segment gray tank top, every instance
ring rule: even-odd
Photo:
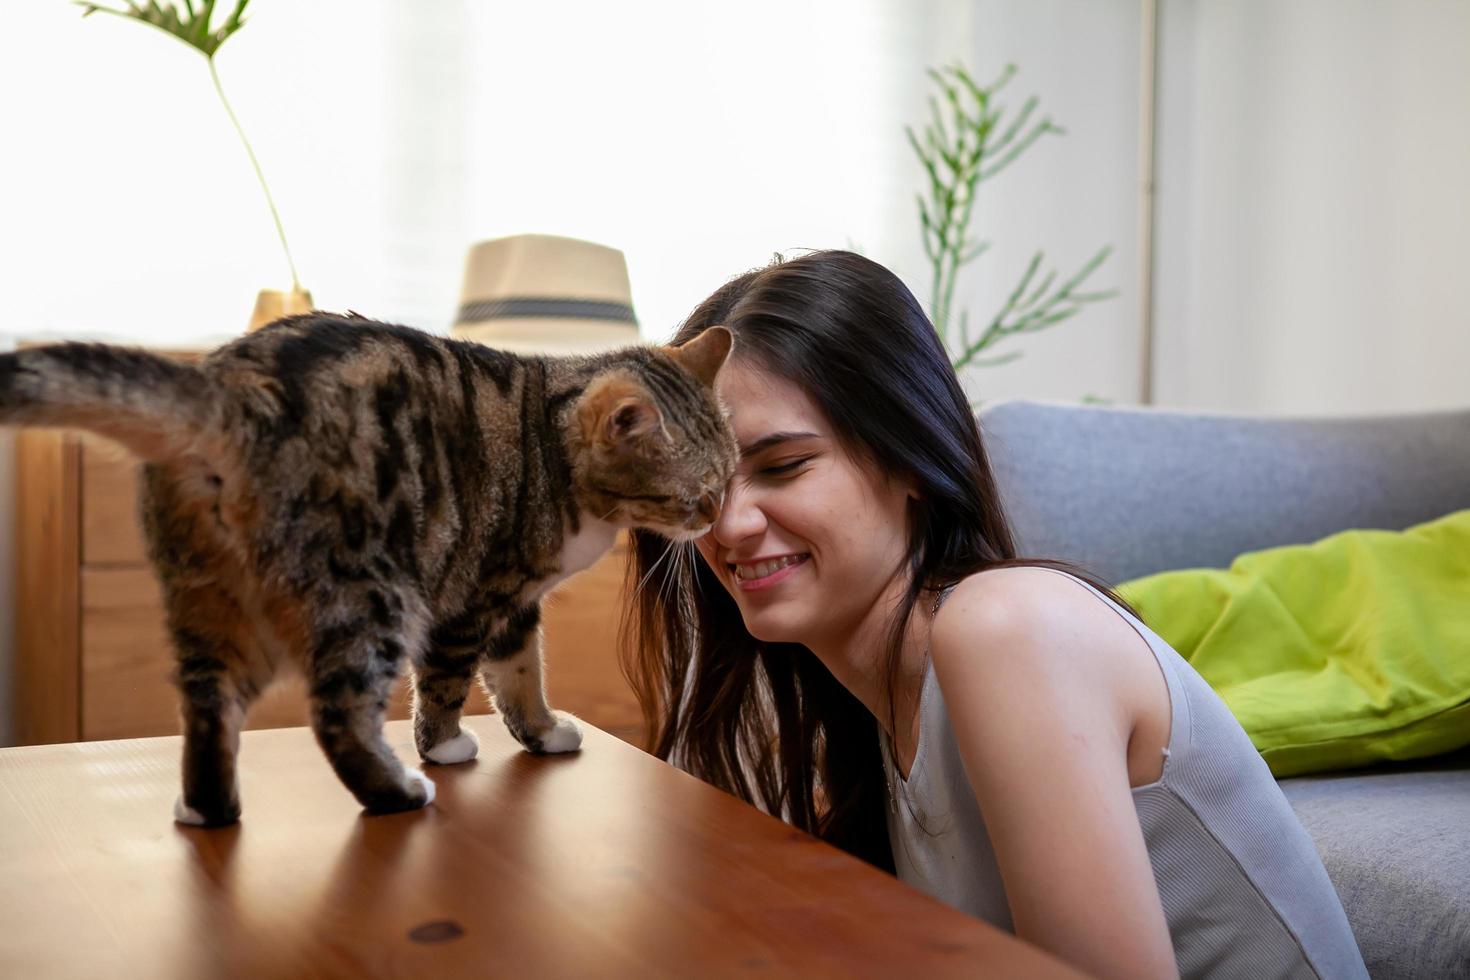
[[[1106,602],[1145,639],[1163,671],[1171,701],[1172,725],[1160,780],[1131,790],[1182,977],[1266,979],[1278,977],[1367,978],[1367,972],[1344,912],[1315,847],[1246,734],[1220,698],[1183,658],[1135,617],[1081,580],[1067,575]],[[1011,931],[1010,909],[982,815],[978,809],[931,664],[921,686],[919,743],[907,782],[897,773],[887,738],[879,735],[889,787],[888,829],[899,878],[952,906]]]

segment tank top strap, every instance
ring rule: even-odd
[[[931,610],[931,615],[936,614],[958,584],[957,582],[947,585],[941,589],[936,597]]]

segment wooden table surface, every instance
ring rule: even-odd
[[[241,753],[242,824],[210,831],[175,826],[169,813],[179,785],[179,737],[0,749],[0,977],[561,977],[782,975],[1071,977],[1077,974],[1034,948],[956,911],[590,726],[580,754],[537,758],[521,752],[497,716],[466,719],[482,740],[480,757],[470,764],[429,769],[438,789],[436,805],[414,813],[366,818],[333,775],[306,728],[246,732]],[[414,759],[408,722],[390,723],[390,740],[404,760]]]

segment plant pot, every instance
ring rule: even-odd
[[[304,289],[294,288],[288,291],[265,289],[259,291],[254,308],[246,332],[251,332],[285,316],[310,312],[314,308],[310,292]]]

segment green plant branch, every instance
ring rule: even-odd
[[[1002,306],[977,338],[971,338],[967,311],[954,315],[954,299],[960,270],[988,250],[990,242],[974,240],[971,230],[978,187],[1018,160],[1044,135],[1065,133],[1048,118],[1034,119],[1039,103],[1035,96],[1028,98],[1012,119],[996,102],[996,93],[1016,75],[1016,66],[1008,65],[991,85],[981,87],[960,65],[927,71],[939,94],[929,96],[929,119],[920,133],[906,126],[907,139],[928,180],[927,192],[917,194],[922,244],[931,265],[929,312],[945,350],[952,350],[950,323],[957,323],[958,352],[952,355],[954,368],[1006,364],[1021,356],[1020,352],[981,357],[1007,338],[1044,329],[1073,317],[1084,305],[1116,296],[1114,291],[1082,292],[1079,288],[1111,253],[1111,246],[1104,247],[1059,287],[1053,288],[1058,273],[1050,269],[1036,282],[1044,256],[1038,251]]]
[[[300,290],[300,281],[277,208],[257,157],[222,87],[213,57],[221,46],[244,26],[243,15],[250,0],[236,0],[235,5],[218,28],[211,27],[216,0],[202,0],[197,10],[192,0],[182,0],[183,14],[171,3],[161,4],[156,0],[140,3],[133,0],[123,0],[127,9],[118,9],[86,0],[76,0],[86,17],[99,12],[134,20],[159,30],[202,54],[207,62],[214,87],[232,125],[239,136],[262,189],[291,273],[293,289]]]
[[[981,180],[990,179],[1019,157],[1042,135],[1049,132],[1064,136],[1065,131],[1044,119],[1016,145],[983,171],[979,174]]]
[[[216,90],[228,116],[243,144],[262,189],[291,272],[293,290],[299,292],[301,288],[298,274],[274,200],[252,147],[227,98],[220,82],[213,58],[208,58],[210,74]]]
[[[978,338],[972,340],[964,330],[961,350],[953,362],[956,371],[968,366],[990,366],[1015,360],[1021,353],[1017,352],[1003,360],[994,359],[982,360],[979,356],[1005,340],[1018,335],[1040,331],[1075,316],[1087,304],[1116,297],[1117,291],[1078,292],[1079,288],[1112,253],[1112,246],[1105,246],[1058,288],[1047,294],[1056,272],[1049,272],[1036,289],[1026,293],[1043,259],[1043,252],[1036,253],[1015,288]]]
[[[1027,128],[1036,103],[1030,99],[1019,115],[997,134],[1004,112],[994,105],[993,94],[1016,73],[1010,65],[992,86],[982,87],[959,65],[927,72],[940,94],[929,98],[930,117],[921,134],[906,126],[906,136],[929,181],[928,195],[919,194],[921,232],[926,255],[931,262],[930,311],[936,329],[948,347],[950,321],[959,271],[985,251],[989,243],[973,241],[970,234],[978,185],[1023,154],[1039,137],[1055,128],[1048,119]]]
[[[151,26],[188,45],[211,59],[219,47],[244,25],[243,14],[250,0],[236,0],[235,6],[218,29],[210,29],[216,0],[203,0],[197,12],[190,0],[182,0],[186,14],[182,15],[172,4],[162,5],[155,0],[148,0],[144,3],[125,0],[126,9],[121,10],[86,0],[77,0],[77,5],[83,7],[83,17],[99,12],[124,17]]]

